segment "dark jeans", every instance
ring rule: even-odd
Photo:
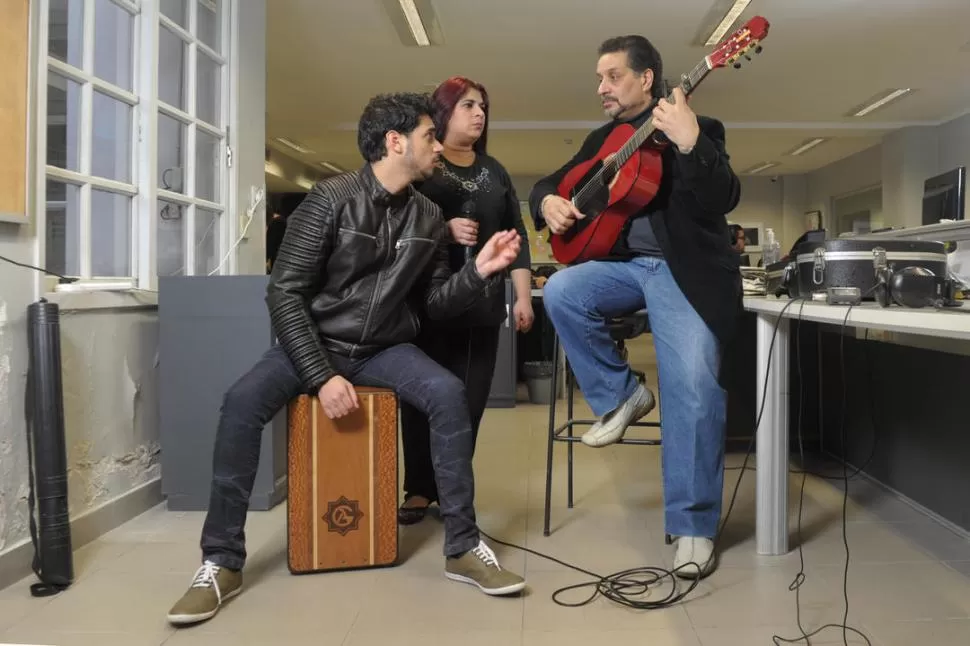
[[[479,426],[485,410],[492,382],[498,348],[500,326],[444,328],[425,326],[421,335],[415,342],[428,356],[459,378],[464,385],[472,431],[472,453],[476,442]],[[404,481],[405,499],[418,494],[434,502],[439,500],[432,457],[431,433],[427,414],[418,407],[403,402],[401,409],[401,427],[405,474]]]
[[[464,385],[456,376],[432,360],[414,345],[402,344],[385,350],[371,358],[352,361],[332,353],[330,359],[335,368],[355,385],[394,389],[401,401],[424,412],[430,419],[430,452],[438,484],[441,511],[445,526],[444,555],[453,556],[478,546],[479,537],[474,508],[474,481],[472,467],[472,428],[469,418]],[[215,443],[211,497],[201,539],[203,559],[230,569],[242,569],[246,558],[244,527],[259,460],[262,428],[282,409],[305,389],[283,347],[275,346],[228,390],[225,396]]]

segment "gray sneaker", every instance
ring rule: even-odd
[[[521,591],[525,586],[525,580],[520,576],[501,567],[494,553],[484,542],[480,541],[479,545],[458,558],[447,558],[445,575],[449,579],[474,585],[487,595],[507,595]]]
[[[581,438],[583,444],[593,447],[602,447],[616,442],[622,438],[630,424],[637,421],[649,413],[655,406],[654,394],[640,383],[634,393],[614,411],[606,415],[589,429]]]
[[[240,593],[242,584],[242,573],[226,569],[207,561],[197,571],[189,589],[167,614],[168,621],[175,625],[185,625],[207,620],[214,616],[224,602]]]

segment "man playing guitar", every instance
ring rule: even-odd
[[[721,516],[727,392],[718,384],[722,349],[731,337],[741,309],[741,286],[737,255],[731,248],[725,215],[738,205],[741,184],[729,164],[723,123],[694,114],[680,88],[674,89],[671,102],[663,98],[662,57],[643,36],[624,36],[606,40],[600,47],[597,73],[603,109],[611,121],[588,135],[577,155],[553,174],[537,182],[530,195],[530,207],[538,230],[547,225],[553,234],[561,236],[587,218],[572,202],[560,196],[559,185],[570,169],[595,156],[611,132],[622,123],[638,128],[652,115],[654,125],[671,143],[660,153],[663,175],[652,201],[631,216],[609,255],[569,266],[553,274],[544,288],[544,302],[584,396],[599,421],[581,438],[586,445],[598,447],[617,442],[630,424],[654,409],[654,394],[639,383],[609,336],[606,319],[647,309],[656,350],[663,412],[662,446],[666,533],[676,538],[675,570],[681,577],[707,576],[716,566],[713,542]]]

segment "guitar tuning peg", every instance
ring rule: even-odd
[[[736,62],[733,66],[735,69],[739,69],[741,68],[741,64],[740,62]]]
[[[755,52],[756,54],[760,54],[761,53],[763,48],[760,45],[755,48]]]
[[[751,61],[752,60],[751,57],[746,54],[745,57],[748,61]]]

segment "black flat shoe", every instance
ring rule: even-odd
[[[411,525],[419,523],[424,519],[430,506],[434,501],[429,502],[429,504],[421,507],[406,507],[402,505],[398,511],[398,523],[401,525]],[[405,504],[408,502],[405,499]]]
[[[411,525],[416,524],[422,521],[426,515],[428,508],[427,506],[423,507],[410,507],[406,508],[402,507],[398,509],[398,523],[401,525]]]

